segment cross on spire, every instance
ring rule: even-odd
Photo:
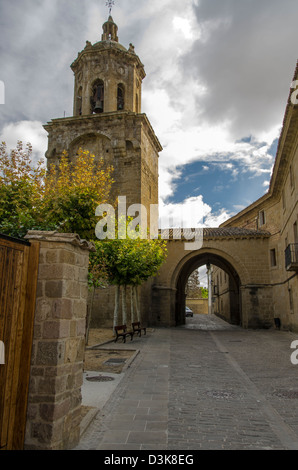
[[[106,1],[106,5],[109,9],[109,15],[111,15],[112,8],[115,4],[114,0],[108,0]]]

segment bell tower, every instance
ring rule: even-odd
[[[108,21],[103,24],[102,40],[93,45],[87,40],[85,48],[78,56],[71,66],[75,76],[74,95],[74,116],[96,114],[100,114],[105,112],[128,111],[139,113],[141,112],[141,92],[142,82],[146,75],[144,69],[144,67],[139,58],[134,52],[134,48],[131,43],[127,51],[118,41],[118,28],[110,15]]]
[[[114,169],[112,191],[109,202],[114,203],[119,196],[126,196],[127,205],[142,204],[147,208],[148,218],[150,213],[150,204],[158,204],[158,163],[159,153],[162,149],[146,115],[141,112],[142,83],[146,75],[144,68],[131,43],[127,49],[119,43],[118,28],[110,14],[107,21],[103,24],[101,40],[92,45],[89,41],[71,65],[74,76],[74,90],[73,117],[53,119],[44,126],[48,133],[48,149],[46,153],[48,164],[57,163],[60,156],[65,149],[72,161],[80,148],[91,151],[98,158],[103,158],[107,165],[113,165]]]

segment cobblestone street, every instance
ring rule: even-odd
[[[215,317],[198,315],[193,318],[188,318],[185,327],[154,330],[147,335],[125,344],[119,343],[117,347],[139,349],[139,353],[104,407],[97,415],[82,437],[79,446],[75,449],[90,450],[216,450],[224,449],[243,450],[298,449],[298,366],[291,363],[291,342],[298,338],[298,334],[275,330],[246,330],[228,324]]]

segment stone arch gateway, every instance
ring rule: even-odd
[[[230,323],[240,325],[242,324],[241,317],[241,308],[240,289],[241,281],[237,272],[230,262],[225,259],[226,258],[211,251],[198,250],[200,252],[191,257],[186,261],[185,261],[180,269],[176,282],[175,321],[176,325],[185,324],[185,298],[186,300],[185,289],[189,275],[196,269],[204,265],[216,266],[224,270],[228,274],[230,282],[229,296],[230,310]],[[214,292],[210,292],[209,295],[213,296]]]
[[[194,269],[205,264],[210,264],[224,270],[231,280],[231,313],[230,322],[238,324],[245,328],[269,328],[274,322],[272,308],[272,288],[268,275],[269,260],[268,247],[269,233],[260,231],[234,228],[225,229],[220,228],[204,229],[203,244],[200,250],[186,251],[184,241],[180,240],[169,239],[167,243],[168,255],[167,260],[161,268],[159,273],[151,285],[145,288],[151,290],[151,311],[148,319],[151,324],[163,326],[176,326],[184,322],[184,315],[185,299],[184,288],[188,277]],[[144,311],[144,317],[148,316]]]

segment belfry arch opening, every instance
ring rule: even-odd
[[[176,326],[185,324],[186,320],[185,315],[187,292],[187,282],[194,271],[201,267],[205,266],[206,270],[207,281],[202,284],[204,288],[206,283],[208,290],[208,314],[215,314],[229,323],[235,325],[242,325],[241,316],[240,281],[238,273],[230,263],[221,256],[209,253],[204,253],[191,258],[185,262],[181,268],[177,279],[176,286],[175,319]]]
[[[91,110],[91,114],[100,114],[104,112],[104,83],[102,80],[98,79],[93,83],[92,87],[90,100]]]
[[[124,110],[125,104],[125,92],[124,85],[122,84],[118,84],[117,91],[117,110]]]

